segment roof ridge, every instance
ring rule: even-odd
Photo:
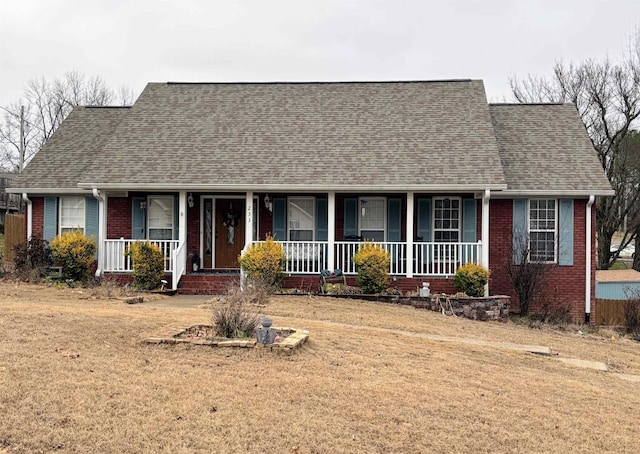
[[[355,80],[349,81],[248,81],[226,82],[193,82],[169,81],[164,83],[160,82],[156,84],[177,85],[320,85],[359,84],[391,84],[406,83],[410,84],[427,83],[465,83],[481,79],[440,79],[438,80],[386,80],[374,81],[376,80],[360,81]]]

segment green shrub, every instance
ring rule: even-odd
[[[164,255],[158,246],[146,241],[141,241],[132,243],[127,254],[131,257],[133,270],[132,275],[134,279],[134,286],[140,290],[153,290],[161,286],[161,282],[165,275],[164,270]]]
[[[458,269],[458,270],[454,277],[453,282],[455,288],[471,297],[479,297],[484,296],[484,286],[488,283],[490,272],[478,263],[467,263]]]
[[[21,280],[34,282],[39,280],[46,275],[47,269],[53,262],[52,253],[47,241],[42,239],[38,235],[33,235],[29,241],[15,246],[14,248],[15,254],[14,261],[16,277]]]
[[[266,285],[272,288],[277,288],[284,277],[285,261],[285,257],[284,250],[281,243],[274,241],[272,237],[268,236],[264,242],[252,244],[239,259],[240,266],[250,282],[255,281],[260,282],[260,285]]]
[[[380,246],[369,243],[364,243],[353,256],[353,261],[357,268],[358,275],[357,277],[358,283],[363,293],[368,294],[379,293],[387,289],[389,280],[388,273],[390,265],[390,254]]]
[[[64,233],[52,239],[50,246],[52,251],[54,262],[62,266],[62,278],[80,282],[86,282],[90,276],[91,270],[97,248],[94,238],[86,237],[81,230],[73,230]]]

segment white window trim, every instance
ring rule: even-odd
[[[67,230],[73,230],[80,229],[84,233],[86,230],[86,200],[84,196],[59,196],[59,216],[58,235],[62,235],[63,229]],[[64,199],[68,199],[70,198],[77,198],[82,200],[83,210],[82,221],[82,225],[63,225],[63,214],[64,210],[63,208],[63,204]]]
[[[527,247],[529,251],[528,260],[531,261],[531,231],[532,233],[531,224],[531,201],[554,201],[554,227],[553,231],[554,235],[554,259],[551,261],[541,261],[537,263],[544,263],[553,264],[558,262],[558,212],[559,210],[558,199],[550,198],[536,198],[527,200]],[[551,229],[537,229],[533,232],[551,232]]]
[[[291,196],[287,198],[287,210],[286,214],[287,234],[287,241],[292,241],[294,240],[289,240],[291,232],[291,230],[303,230],[301,229],[292,229],[290,224],[291,214],[290,209],[292,200],[311,200],[313,205],[312,212],[312,240],[310,241],[315,241],[316,235],[316,197],[310,196]]]
[[[463,214],[462,197],[456,197],[439,196],[435,197],[432,197],[432,226],[432,237],[430,241],[436,242],[436,231],[457,231],[458,235],[458,240],[456,243],[462,242],[462,228]],[[436,200],[458,200],[458,228],[456,229],[449,228],[449,229],[440,228],[436,228]],[[451,242],[441,242],[445,244]]]
[[[170,199],[172,208],[171,211],[171,240],[174,240],[175,232],[175,208],[176,210],[175,203],[176,203],[174,195],[152,195],[147,197],[147,204],[146,215],[147,219],[145,220],[146,224],[146,238],[151,239],[150,230],[164,230],[164,228],[152,227],[150,225],[150,215],[151,199]],[[158,241],[168,241],[166,240],[155,240]]]
[[[387,197],[379,196],[372,197],[368,197],[364,196],[358,198],[358,235],[364,240],[366,239],[362,237],[362,200],[370,201],[373,200],[383,200],[383,242],[387,242],[387,226],[388,222],[387,217]]]

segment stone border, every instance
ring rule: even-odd
[[[143,342],[150,344],[170,344],[189,343],[195,345],[199,345],[215,347],[263,348],[270,350],[292,351],[301,347],[309,339],[309,330],[299,330],[289,327],[273,327],[277,333],[288,333],[289,335],[280,342],[272,344],[258,344],[255,339],[242,339],[212,340],[192,338],[179,338],[179,336],[189,329],[198,326],[209,326],[199,324],[188,326],[168,326],[157,332],[152,336],[145,338]]]

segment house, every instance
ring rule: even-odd
[[[613,193],[573,104],[510,105],[488,104],[481,80],[452,80],[448,81],[311,83],[150,83],[131,108],[76,107],[16,181],[11,191],[21,193],[27,205],[27,235],[38,234],[47,239],[77,226],[98,239],[97,274],[130,273],[131,266],[124,254],[131,242],[147,238],[161,246],[174,287],[185,288],[194,265],[202,271],[238,270],[237,259],[244,247],[271,234],[284,245],[287,257],[287,286],[316,287],[320,270],[341,268],[349,277],[356,274],[350,259],[363,239],[382,244],[392,255],[390,270],[394,287],[411,291],[428,281],[433,291],[454,292],[450,279],[461,264],[476,260],[493,271],[489,293],[514,295],[505,271],[524,244],[535,258],[554,265],[546,285],[552,300],[570,307],[574,319],[589,319],[594,290],[595,252],[595,197]]]

